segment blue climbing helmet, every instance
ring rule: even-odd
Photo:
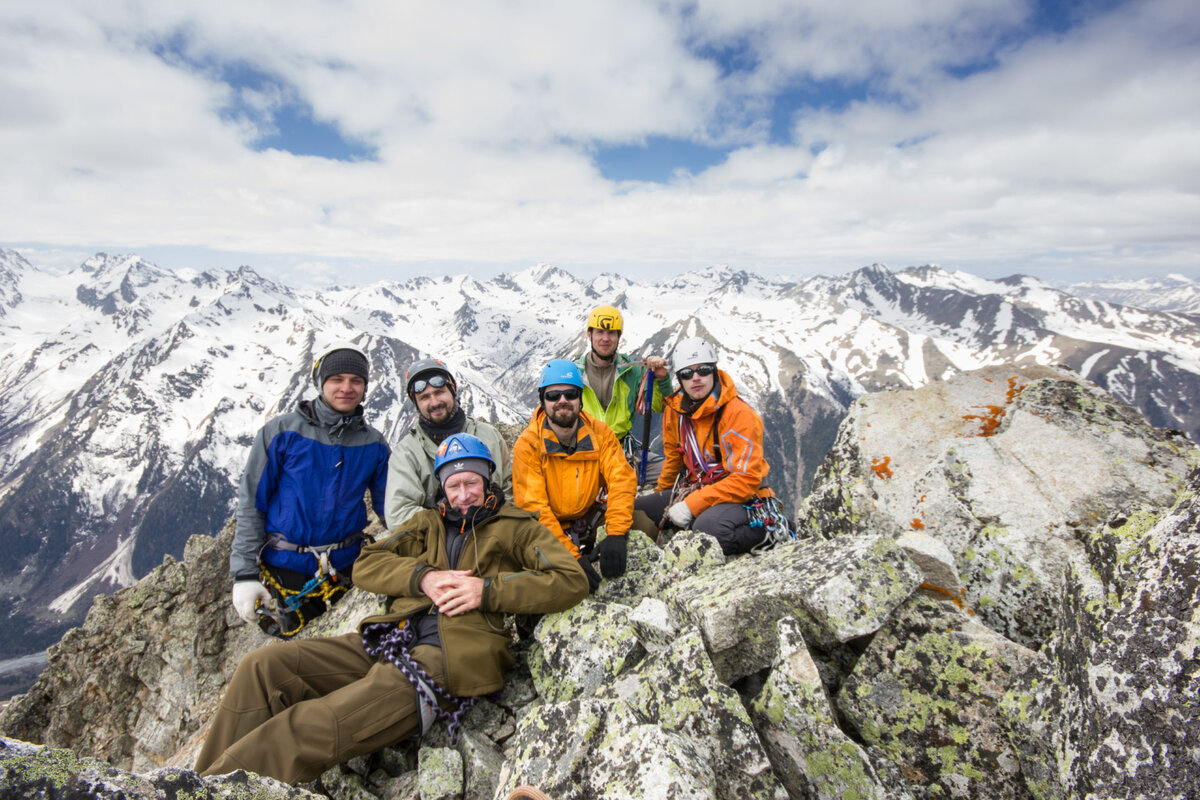
[[[567,385],[576,387],[582,390],[584,386],[580,372],[575,363],[566,359],[554,359],[547,363],[541,372],[538,388],[540,395],[545,388],[552,385]]]
[[[446,477],[457,472],[464,471],[474,472],[484,478],[485,485],[490,481],[496,465],[486,444],[472,434],[458,433],[450,436],[441,443],[436,452],[434,464],[434,473],[440,482],[444,483]],[[448,468],[443,476],[443,467]]]

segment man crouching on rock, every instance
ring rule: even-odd
[[[568,609],[588,594],[588,581],[577,562],[533,515],[507,503],[491,477],[496,465],[486,445],[470,434],[453,434],[439,446],[434,468],[446,498],[437,508],[420,511],[383,540],[364,548],[353,570],[358,588],[389,597],[389,613],[362,620],[358,633],[281,643],[256,650],[242,659],[229,685],[197,761],[196,770],[206,776],[242,769],[293,783],[312,781],[329,767],[421,733],[438,717],[448,720],[452,739],[478,697],[501,689],[504,671],[512,666],[503,614],[540,614]]]

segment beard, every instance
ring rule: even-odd
[[[552,423],[563,428],[573,428],[578,420],[580,412],[570,403],[559,403],[551,407],[547,412],[547,416]]]
[[[428,423],[432,425],[444,425],[453,417],[456,407],[455,402],[451,401],[443,405],[429,409],[426,414],[421,414],[422,418]]]

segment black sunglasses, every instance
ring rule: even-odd
[[[442,375],[434,375],[426,379],[425,378],[414,380],[410,385],[409,392],[413,395],[419,394],[428,387],[441,388],[451,383],[449,379]]]
[[[681,369],[676,372],[677,377],[682,381],[690,380],[695,374],[705,377],[715,374],[716,366],[712,364],[705,364],[694,368],[690,367]]]
[[[579,399],[581,395],[581,391],[575,388],[563,390],[548,390],[544,392],[544,398],[551,402],[556,402],[564,398],[569,401],[573,401]]]

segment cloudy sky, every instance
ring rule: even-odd
[[[198,2],[5,0],[0,9],[0,240],[42,266],[69,266],[98,250],[138,253],[165,267],[232,267],[243,264],[303,286],[468,271],[483,276],[548,262],[585,277],[607,270],[642,278],[724,263],[771,275],[836,274],[878,261],[896,269],[928,262],[992,277],[1021,272],[1058,280],[1170,273],[1200,277],[1200,17],[1192,0],[1033,2],[1026,0],[544,0]]]

